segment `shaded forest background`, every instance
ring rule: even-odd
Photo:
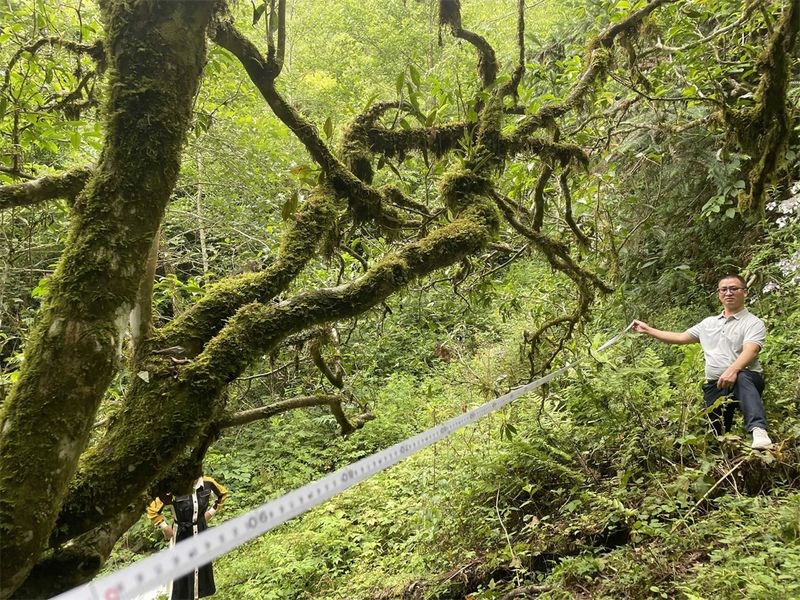
[[[17,2],[1,7],[0,188],[0,351],[4,424],[0,435],[3,597],[46,597],[164,546],[141,514],[147,499],[162,489],[177,489],[202,467],[234,492],[221,518],[238,514],[569,362],[637,318],[678,331],[716,310],[718,276],[740,271],[750,285],[751,310],[766,321],[770,336],[763,353],[773,451],[750,452],[741,434],[718,441],[707,435],[699,400],[703,356],[697,346],[669,348],[633,336],[545,389],[217,561],[218,598],[630,598],[791,597],[800,595],[800,498],[798,494],[800,213],[798,178],[798,2],[604,2],[315,2],[299,0],[182,11],[183,3],[152,4]],[[94,364],[83,348],[65,346],[63,367],[40,357],[55,321],[74,318],[110,333]],[[161,36],[195,40],[196,84],[175,85],[159,39],[139,33],[127,10]],[[75,461],[48,489],[33,473],[62,471],[44,458],[20,473],[14,447],[55,458],[60,418],[74,424]],[[69,271],[82,248],[133,267],[127,283],[81,288],[80,281],[102,281],[102,269]],[[124,105],[138,138],[121,131],[117,101],[149,90],[148,82],[185,91],[183,101]],[[40,524],[30,548],[16,545],[28,517]],[[96,381],[84,391],[50,389],[51,381]],[[31,508],[12,502],[21,489],[32,497]],[[116,143],[127,160],[107,166]],[[119,174],[119,188],[102,187]]]

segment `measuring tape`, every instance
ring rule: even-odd
[[[452,433],[509,404],[519,397],[549,382],[584,360],[584,356],[545,376],[434,427],[360,460],[269,502],[247,513],[227,521],[137,562],[126,568],[58,595],[52,600],[130,600],[145,592],[186,574],[285,522],[427,447],[443,439]],[[615,343],[631,329],[632,324],[598,348],[596,352],[602,351]]]

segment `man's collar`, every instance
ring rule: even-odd
[[[718,319],[722,319],[733,318],[738,320],[744,317],[749,311],[745,307],[743,309],[727,318],[724,311],[724,310],[716,316]]]

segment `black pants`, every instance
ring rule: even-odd
[[[703,386],[704,399],[706,408],[714,404],[718,398],[724,395],[731,397],[737,401],[743,415],[745,430],[749,432],[756,427],[767,429],[764,406],[761,396],[764,389],[764,383],[763,374],[744,370],[739,373],[732,389],[718,389],[716,380],[708,380]],[[709,416],[713,430],[718,436],[731,429],[736,403],[730,401],[712,410]]]

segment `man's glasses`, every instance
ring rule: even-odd
[[[747,288],[741,287],[729,286],[731,287],[722,287],[718,288],[718,292],[721,294],[725,294],[729,292],[734,293],[740,290],[743,290]]]

